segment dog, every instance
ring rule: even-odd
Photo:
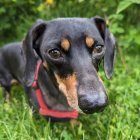
[[[0,49],[0,83],[4,89],[4,95],[9,97],[11,85],[17,82],[21,84],[24,88],[26,93],[29,100],[29,104],[36,110],[41,114],[53,121],[60,121],[69,120],[72,118],[77,118],[78,112],[82,112],[86,114],[91,114],[95,112],[99,112],[103,110],[108,103],[108,99],[105,88],[101,79],[98,75],[99,66],[102,59],[104,63],[104,70],[107,78],[110,79],[112,75],[114,66],[116,42],[114,37],[107,27],[106,23],[104,19],[98,16],[91,18],[60,18],[49,21],[38,20],[29,30],[23,42],[9,44]]]

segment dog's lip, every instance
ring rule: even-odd
[[[73,107],[70,105],[71,108],[76,111],[82,114],[86,114],[82,111],[84,110],[81,110],[79,106]]]
[[[82,110],[84,114],[90,114],[102,112],[105,108],[100,108],[102,109],[92,109],[94,110],[90,109],[92,110],[84,109]]]
[[[89,109],[84,108],[86,109],[81,109],[83,113],[88,114],[98,113],[104,111],[104,110],[106,106],[107,105],[109,104],[105,104],[102,108],[98,107],[95,106],[94,108],[90,107],[92,108],[89,107]]]

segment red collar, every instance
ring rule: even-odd
[[[36,73],[34,81],[32,85],[32,86],[35,90],[36,95],[37,99],[38,102],[40,107],[39,112],[41,115],[53,117],[58,118],[77,118],[78,116],[78,112],[74,110],[72,111],[61,111],[53,110],[49,109],[44,100],[40,89],[37,84],[38,78],[38,74],[41,63],[42,62],[38,62],[36,70]]]

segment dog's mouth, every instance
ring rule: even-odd
[[[82,110],[83,112],[81,113],[89,114],[93,114],[95,112],[99,113],[100,112],[104,111],[104,108],[100,109],[97,108],[96,110],[91,110],[93,109],[87,110],[89,109]]]

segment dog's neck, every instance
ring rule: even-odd
[[[38,79],[39,88],[41,89],[44,99],[49,108],[60,111],[72,111],[72,108],[68,105],[67,100],[63,93],[60,91],[59,90],[57,86],[57,83],[54,81],[53,76],[50,72],[45,70],[43,66],[41,65],[39,70]]]

